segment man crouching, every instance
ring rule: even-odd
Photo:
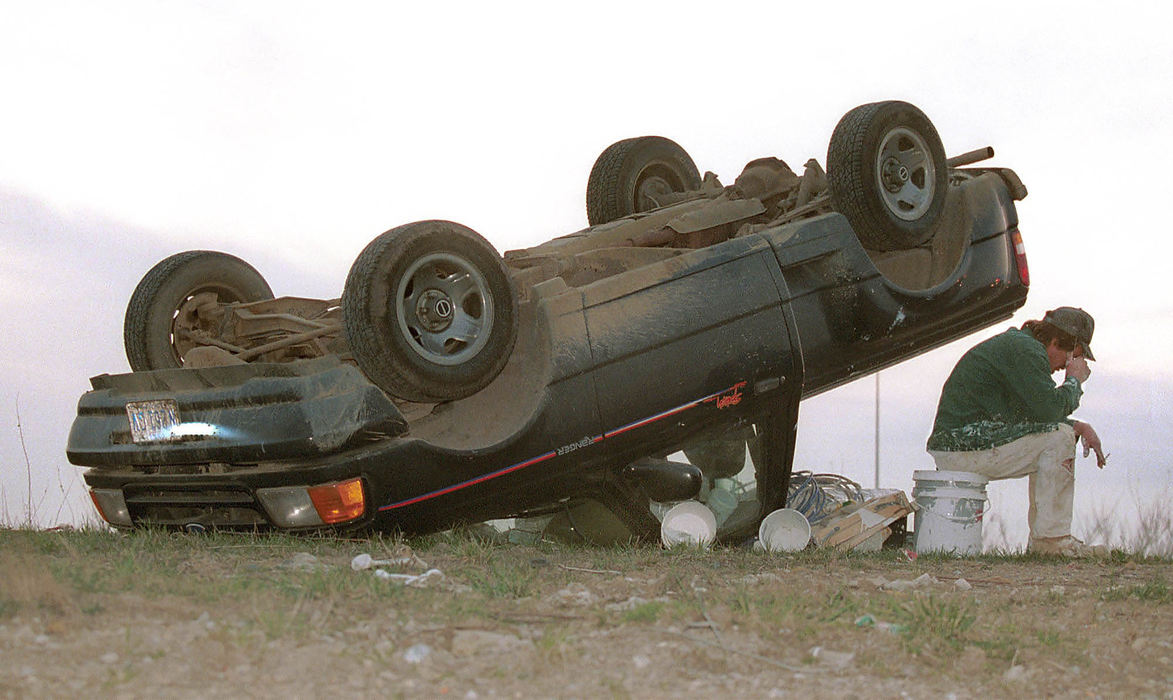
[[[940,470],[972,472],[996,479],[1029,476],[1029,551],[1070,556],[1086,556],[1103,553],[1104,547],[1090,547],[1072,536],[1075,442],[1082,438],[1085,456],[1094,449],[1100,469],[1107,462],[1098,436],[1090,424],[1068,418],[1079,405],[1084,385],[1091,373],[1086,360],[1095,360],[1090,348],[1094,319],[1080,308],[1062,307],[1047,312],[1042,321],[1028,321],[1019,329],[1012,328],[973,347],[958,362],[943,387],[927,449]],[[1050,374],[1065,369],[1065,380],[1056,387]]]

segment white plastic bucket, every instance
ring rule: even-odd
[[[673,506],[665,513],[661,522],[661,539],[664,546],[670,548],[675,546],[684,545],[706,548],[710,545],[715,537],[717,527],[715,514],[707,507],[696,501],[683,501]]]
[[[806,547],[811,537],[811,528],[809,522],[804,514],[797,510],[783,507],[772,512],[765,517],[759,526],[759,542],[764,550],[770,552],[791,552],[800,551]]]
[[[917,506],[915,513],[914,548],[917,553],[938,552],[962,556],[980,554],[982,550],[982,524],[987,500],[985,488],[989,478],[978,474],[952,471],[922,470],[914,472],[915,485],[912,492],[913,499]]]

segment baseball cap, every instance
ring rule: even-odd
[[[1095,360],[1090,344],[1094,330],[1094,321],[1090,314],[1080,308],[1064,306],[1048,311],[1042,320],[1052,325],[1075,338],[1082,346],[1084,356],[1090,360]]]

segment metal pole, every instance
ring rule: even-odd
[[[878,371],[875,376],[875,418],[874,441],[874,454],[875,488],[880,488],[880,374]]]

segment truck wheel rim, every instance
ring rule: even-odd
[[[466,362],[476,356],[486,344],[493,328],[493,302],[486,281],[473,264],[462,257],[448,253],[433,253],[416,260],[401,277],[393,303],[399,329],[408,346],[423,359],[438,365],[453,366]]]
[[[640,180],[636,193],[635,212],[644,212],[663,206],[665,196],[674,192],[673,184],[663,176],[656,174],[646,176]]]
[[[907,221],[916,221],[929,210],[935,195],[935,168],[928,145],[921,135],[907,128],[899,127],[891,130],[885,135],[877,152],[875,167],[879,194],[886,208],[897,218]]]
[[[170,334],[171,344],[177,366],[182,366],[184,357],[189,350],[204,344],[201,339],[207,337],[216,338],[224,313],[218,310],[227,304],[243,302],[245,294],[223,287],[205,286],[189,291],[173,313]]]

